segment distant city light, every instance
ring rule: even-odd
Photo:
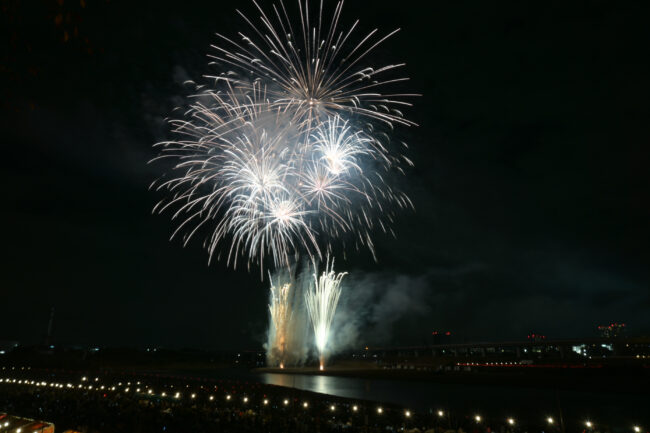
[[[641,428],[638,426],[633,426],[633,431],[634,429],[635,433],[639,433],[641,432]]]
[[[244,397],[243,400],[244,403],[247,403],[248,401],[248,397]]]
[[[307,408],[308,407],[308,403],[306,402],[304,402],[303,405],[304,408]]]
[[[474,418],[476,422],[481,422],[481,418],[482,419],[480,415],[476,415]]]
[[[381,407],[377,408],[377,410],[378,414],[382,414],[383,413],[383,409]]]
[[[513,425],[515,424],[515,422],[513,418],[508,418],[507,420],[508,424]]]
[[[335,406],[333,405],[331,405],[330,408],[331,411],[335,411]]]
[[[226,400],[230,400],[231,398],[230,394],[229,396],[228,394],[226,397]]]
[[[440,409],[437,413],[439,417],[443,417],[444,416],[444,412],[441,410]]]
[[[214,400],[214,396],[211,395],[209,398],[210,401],[213,401]]]
[[[547,421],[549,424],[553,424],[554,423],[554,419],[551,417],[549,417],[548,416]]]
[[[288,405],[289,404],[289,400],[287,399],[286,399],[283,401],[284,405]]]
[[[352,409],[355,413],[358,409],[358,406],[356,405],[355,404],[352,408]]]
[[[191,396],[192,399],[195,399],[196,398],[196,394],[192,393]]]
[[[410,417],[411,416],[411,412],[407,410],[406,412],[405,410],[405,415],[406,417]]]
[[[590,428],[593,427],[593,423],[590,421],[586,421],[585,423],[586,427]]]
[[[265,399],[263,402],[264,405],[268,405],[269,402],[268,399]]]

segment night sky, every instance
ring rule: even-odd
[[[346,23],[360,17],[363,30],[403,28],[375,54],[388,62],[406,62],[410,89],[423,94],[406,114],[421,126],[397,129],[416,165],[399,183],[415,203],[416,212],[403,212],[394,227],[398,240],[376,233],[378,263],[367,250],[337,261],[337,268],[350,271],[347,308],[359,312],[359,345],[406,345],[427,343],[433,329],[452,330],[455,341],[521,339],[533,331],[555,338],[595,336],[596,325],[624,320],[631,334],[650,333],[650,171],[650,70],[647,62],[650,40],[643,2],[467,2],[419,1],[375,2],[348,0],[343,13]],[[234,9],[254,13],[251,1],[138,2],[48,0],[37,2],[1,0],[0,94],[2,135],[3,247],[0,326],[0,339],[38,344],[45,333],[50,307],[55,307],[54,341],[59,344],[163,346],[209,348],[260,348],[267,320],[267,283],[260,281],[259,273],[228,269],[222,261],[210,265],[199,241],[186,247],[168,239],[175,226],[168,216],[150,214],[161,195],[147,189],[164,167],[146,164],[155,154],[151,144],[173,137],[163,119],[190,93],[184,80],[204,81],[215,31],[231,35],[244,27]]]

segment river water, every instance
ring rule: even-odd
[[[220,374],[218,378],[253,381],[353,399],[392,403],[414,410],[425,411],[449,410],[458,414],[489,414],[500,417],[521,416],[544,419],[549,416],[558,417],[561,412],[565,419],[584,420],[595,420],[612,425],[618,425],[629,420],[630,425],[650,425],[650,391],[644,395],[623,393],[599,392],[585,392],[578,390],[541,389],[523,386],[477,385],[442,383],[427,381],[372,379],[330,376],[268,373],[238,370]]]

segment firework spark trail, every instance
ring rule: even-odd
[[[273,6],[274,15],[270,18],[257,2],[253,1],[260,14],[261,23],[259,27],[243,13],[238,11],[253,33],[249,35],[240,32],[241,43],[218,33],[224,46],[212,45],[217,52],[212,58],[242,71],[250,71],[255,78],[265,78],[277,84],[278,88],[269,92],[274,104],[294,113],[297,124],[306,124],[308,128],[322,116],[329,116],[346,112],[390,124],[414,125],[411,121],[404,119],[400,110],[394,106],[411,106],[401,98],[418,95],[405,93],[382,94],[380,90],[385,85],[408,81],[406,77],[383,79],[379,78],[391,71],[403,67],[404,63],[373,67],[362,67],[358,65],[376,48],[399,31],[399,29],[380,37],[376,29],[352,42],[358,24],[358,20],[347,30],[339,30],[339,22],[344,2],[337,3],[329,24],[323,25],[323,4],[321,0],[316,26],[310,23],[308,2],[297,1],[300,11],[300,28],[295,31],[283,2]],[[236,78],[229,78],[246,88],[249,84]]]
[[[314,330],[315,341],[319,354],[320,370],[324,369],[325,358],[330,329],[336,310],[341,292],[341,282],[343,278],[348,273],[335,273],[333,267],[334,263],[333,259],[331,263],[327,263],[325,269],[319,277],[314,264],[313,282],[305,295],[305,300],[310,319]]]
[[[301,365],[307,360],[309,351],[307,342],[311,333],[306,309],[304,303],[304,294],[308,288],[304,285],[311,279],[307,272],[303,271],[296,279],[295,268],[275,270],[273,274],[269,274],[270,283],[269,300],[269,326],[267,335],[266,352],[268,365],[284,367]]]
[[[184,245],[198,233],[208,232],[204,244],[211,257],[224,258],[235,267],[240,258],[250,266],[257,263],[262,271],[266,256],[270,256],[276,267],[287,267],[303,253],[316,261],[332,251],[332,242],[352,234],[355,248],[366,247],[375,255],[371,232],[377,227],[392,234],[391,224],[396,210],[413,207],[407,196],[390,185],[390,177],[393,172],[403,173],[401,165],[413,163],[404,156],[390,152],[390,132],[394,125],[413,125],[397,107],[412,105],[403,99],[415,95],[403,93],[382,93],[383,88],[407,80],[390,76],[404,64],[374,67],[366,65],[370,53],[396,31],[381,37],[375,29],[365,36],[356,34],[358,20],[347,30],[339,30],[342,2],[337,3],[330,21],[324,18],[322,1],[313,25],[310,19],[308,2],[299,0],[300,25],[294,28],[283,2],[268,16],[255,1],[260,17],[260,26],[238,11],[250,28],[250,35],[240,33],[241,43],[219,34],[223,46],[216,46],[215,64],[233,69],[214,76],[215,88],[204,88],[193,97],[183,119],[170,120],[179,140],[160,143],[160,158],[175,161],[170,174],[155,184],[155,188],[170,192],[153,210],[161,212],[169,209],[180,222],[172,237],[182,234]]]
[[[291,283],[285,283],[281,285],[279,284],[272,284],[270,288],[271,296],[271,301],[269,308],[272,326],[269,333],[269,345],[267,355],[270,362],[284,368],[286,360],[286,353],[290,330],[289,327],[292,316],[291,293]]]

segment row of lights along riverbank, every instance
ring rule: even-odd
[[[132,391],[136,394],[140,394],[152,397],[158,396],[153,389],[139,381],[135,382],[120,382],[116,385],[111,386],[99,384],[100,379],[96,376],[93,381],[89,381],[88,377],[84,376],[79,384],[51,382],[11,378],[0,378],[0,383],[24,385],[39,387],[71,390],[106,391],[114,391],[128,393]],[[590,420],[585,420],[584,425],[587,429],[591,430],[595,429],[595,424]],[[632,432],[637,433],[642,433],[642,428],[638,425],[632,425]],[[508,425],[513,426],[516,424],[515,418],[509,417],[505,419]],[[180,392],[175,392],[171,398],[177,400],[181,400],[183,396]],[[481,415],[477,414],[473,418],[476,423],[482,423],[484,420]],[[409,410],[403,410],[404,417],[409,418],[413,417],[413,412]],[[261,401],[263,406],[269,406],[271,403],[271,399],[265,398]],[[448,414],[441,410],[437,410],[436,413],[439,418],[443,418]],[[555,420],[552,416],[545,419],[547,424],[551,425],[555,424]],[[381,416],[385,411],[380,405],[376,409],[376,413]],[[284,406],[289,406],[291,402],[290,399],[284,398],[282,402]],[[359,406],[355,404],[351,406],[351,410],[355,413],[359,411]],[[224,396],[226,401],[233,401],[233,396],[229,393]],[[240,399],[245,404],[249,404],[249,396],[245,396]],[[334,412],[338,409],[336,405],[332,404],[329,406],[330,412]],[[172,395],[162,391],[159,395],[162,398],[166,398]],[[303,401],[302,406],[305,410],[310,407],[309,402]],[[194,401],[197,397],[197,393],[190,393],[190,399]],[[215,395],[208,395],[208,401],[215,401]],[[7,427],[8,423],[3,423],[0,427]],[[95,385],[86,383],[94,381]],[[132,390],[133,386],[138,388]]]

